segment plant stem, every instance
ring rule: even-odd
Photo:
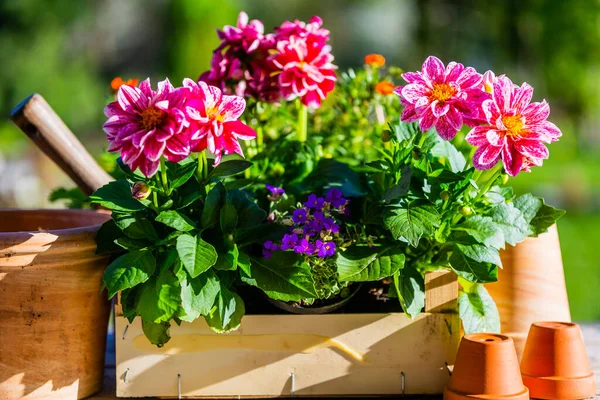
[[[256,138],[257,149],[258,153],[262,152],[263,146],[263,130],[262,126],[258,126],[256,130],[257,135]]]
[[[158,200],[157,192],[155,191],[152,192],[153,200],[153,204],[155,209],[157,213],[159,212],[158,209],[159,209]]]
[[[197,175],[198,179],[201,184],[205,181],[208,175],[208,167],[207,169],[208,163],[206,154],[206,150],[203,151],[199,153],[198,154],[198,164]]]
[[[165,158],[161,156],[160,161],[161,182],[161,183],[163,191],[166,195],[170,195],[169,190],[168,184],[167,173],[165,162]]]
[[[299,141],[303,142],[307,142],[307,135],[308,113],[308,108],[301,103],[300,99],[298,99],[299,111],[297,126],[297,137]]]
[[[486,194],[495,182],[502,172],[502,164],[498,164],[498,165],[494,167],[493,173],[491,177],[480,190],[479,193],[474,200],[473,203],[475,203],[479,200]]]

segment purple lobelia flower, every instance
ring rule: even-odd
[[[298,224],[302,224],[306,222],[308,217],[308,214],[306,209],[298,209],[293,212],[292,220],[293,218],[294,223]]]
[[[294,252],[300,254],[313,255],[316,249],[315,245],[311,243],[305,238],[306,239],[301,239],[295,247],[294,245]]]
[[[312,209],[321,210],[323,207],[325,201],[322,197],[318,197],[314,194],[310,194],[307,200],[304,204],[307,208]]]
[[[282,239],[282,243],[280,249],[283,250],[293,249],[294,247],[297,243],[299,239],[297,234],[285,234],[283,238]]]
[[[285,193],[285,191],[281,188],[266,184],[266,188],[272,193],[266,197],[268,198],[268,199],[275,202],[279,200]]]
[[[263,243],[263,248],[262,252],[264,257],[266,258],[270,258],[272,254],[272,252],[278,250],[279,247],[271,241],[267,241]]]
[[[310,237],[314,236],[321,231],[322,227],[320,223],[319,222],[315,220],[311,220],[306,224],[304,226],[304,234]]]
[[[318,253],[317,253],[319,257],[324,258],[329,256],[333,256],[335,253],[336,246],[334,242],[322,242],[321,240],[317,240],[316,243],[316,248]]]
[[[325,201],[331,204],[336,209],[341,207],[347,204],[347,200],[341,196],[343,196],[343,195],[341,191],[335,188],[330,190],[327,194],[325,198]]]
[[[335,234],[339,233],[339,225],[336,224],[334,219],[330,218],[326,218],[323,222],[322,224],[324,229],[330,232]]]

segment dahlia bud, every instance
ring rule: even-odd
[[[444,201],[448,201],[450,197],[449,192],[445,190],[440,193],[441,200],[442,199]]]
[[[132,197],[138,200],[143,200],[147,199],[150,195],[152,191],[151,189],[146,183],[142,182],[137,182],[133,185],[132,190]]]
[[[506,185],[509,179],[509,178],[508,174],[502,174],[501,177],[503,186],[504,185]]]
[[[418,148],[414,148],[412,151],[412,156],[414,160],[419,160],[421,157],[422,153],[420,149]]]
[[[468,206],[462,206],[459,211],[461,215],[466,216],[470,215],[472,212],[471,208]]]
[[[389,142],[391,139],[391,132],[388,130],[384,130],[381,134],[381,140],[384,142]]]

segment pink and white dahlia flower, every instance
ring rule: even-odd
[[[150,177],[156,173],[162,156],[172,162],[178,162],[190,155],[190,148],[186,130],[187,123],[183,109],[186,98],[187,90],[182,88],[175,89],[167,79],[158,83],[158,88],[155,92],[151,87],[150,80],[146,79],[137,86],[121,85],[117,93],[117,101],[111,103],[106,106],[104,112],[108,119],[103,126],[109,142],[108,152],[121,152],[122,160],[133,170],[139,168],[145,176]]]
[[[425,61],[420,72],[409,72],[402,74],[403,79],[409,83],[396,89],[395,93],[399,95],[404,108],[400,119],[405,122],[419,121],[421,131],[426,132],[434,126],[441,137],[446,140],[451,140],[466,121],[477,118],[477,99],[481,94],[481,88],[482,76],[472,67],[464,67],[461,63],[450,62],[447,67],[436,57],[430,56]]]
[[[220,89],[201,81],[197,83],[190,79],[185,79],[183,83],[185,88],[189,90],[190,94],[185,107],[185,112],[190,124],[189,131],[192,151],[199,152],[207,149],[216,156],[214,165],[218,165],[221,161],[223,154],[231,154],[236,153],[244,157],[242,149],[238,140],[249,140],[256,137],[256,132],[250,127],[238,120],[245,108],[246,103],[243,97],[232,95],[223,95]]]
[[[323,23],[321,18],[317,16],[313,16],[308,23],[302,21],[296,20],[292,22],[290,21],[286,21],[280,26],[275,28],[275,39],[277,42],[282,41],[288,41],[293,36],[301,38],[306,38],[310,35],[314,37],[314,39],[324,45],[329,39],[330,31],[321,27]]]
[[[256,19],[249,21],[248,15],[243,11],[238,14],[237,26],[226,25],[222,30],[217,30],[217,35],[222,42],[218,49],[220,50],[228,46],[232,46],[236,48],[237,51],[243,50],[244,52],[249,53],[257,49],[264,38],[264,26],[262,22]]]
[[[546,101],[531,103],[533,88],[525,82],[520,88],[513,84],[511,80],[503,75],[493,80],[491,98],[483,102],[482,108],[485,115],[486,125],[476,127],[470,131],[466,138],[467,142],[478,147],[473,158],[475,168],[484,170],[493,167],[501,157],[506,172],[511,176],[515,176],[521,171],[529,171],[531,166],[538,166],[542,164],[542,160],[548,158],[549,153],[544,143],[550,143],[558,140],[562,133],[556,125],[547,121],[550,111],[549,105]]]
[[[298,36],[291,36],[289,41],[281,41],[277,43],[278,53],[273,56],[272,60],[274,65],[281,71],[279,75],[279,83],[282,96],[288,100],[300,98],[304,105],[317,109],[330,91],[334,90],[336,79],[335,69],[338,69],[332,62],[334,58],[330,52],[330,48],[316,36],[308,35],[305,39]]]

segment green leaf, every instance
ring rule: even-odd
[[[201,218],[201,225],[203,228],[207,228],[213,225],[219,221],[220,210],[225,200],[225,195],[226,191],[222,183],[218,182],[208,194],[205,201],[203,210]]]
[[[494,282],[498,280],[498,267],[492,263],[473,260],[462,252],[460,246],[459,248],[456,244],[450,257],[450,263],[451,267],[456,274],[470,282],[479,283],[483,283]]]
[[[175,163],[167,163],[168,168],[167,171],[169,186],[171,190],[175,189],[185,184],[194,174],[197,169],[197,165],[198,165],[196,160],[191,159],[186,163],[177,164]]]
[[[113,214],[113,218],[117,226],[129,237],[135,239],[148,239],[152,241],[158,240],[158,237],[151,222],[146,218],[136,215],[123,215]]]
[[[249,161],[243,160],[231,160],[229,161],[222,162],[209,173],[208,178],[215,178],[219,177],[232,176],[240,173],[244,171],[253,165],[253,163]]]
[[[191,231],[195,228],[195,224],[192,220],[182,213],[174,210],[168,211],[163,211],[156,217],[156,221],[164,224],[178,231],[185,232]]]
[[[413,202],[403,206],[389,206],[383,215],[384,225],[391,232],[394,239],[408,243],[414,247],[418,246],[420,238],[424,235],[432,235],[440,222],[440,216],[434,206]]]
[[[503,233],[497,226],[490,216],[474,215],[461,224],[453,229],[463,231],[479,242],[497,249],[505,248],[505,242]]]
[[[134,239],[127,237],[120,237],[122,238],[115,239],[114,243],[123,249],[130,251],[138,250],[143,249],[149,246],[148,242],[144,240]]]
[[[113,261],[105,270],[103,279],[108,291],[109,298],[111,298],[119,291],[133,287],[148,280],[150,276],[154,273],[156,266],[156,261],[150,250],[139,250],[127,253]]]
[[[412,169],[408,166],[403,166],[401,178],[397,185],[394,185],[387,190],[384,195],[383,198],[386,203],[388,203],[393,200],[404,196],[408,193],[410,185],[412,174]]]
[[[214,247],[202,239],[200,235],[194,236],[185,233],[177,238],[176,248],[180,258],[184,266],[192,278],[195,278],[203,272],[207,270],[217,262],[217,253]]]
[[[542,206],[536,215],[531,221],[530,226],[534,236],[547,232],[548,228],[555,224],[557,220],[563,216],[566,212],[564,210],[558,209],[548,205],[544,204]]]
[[[513,246],[522,241],[526,238],[529,228],[528,224],[520,210],[516,208],[512,203],[502,203],[495,207],[491,211],[490,216],[496,224],[499,230],[503,233],[505,241]]]
[[[154,323],[142,320],[142,329],[144,333],[147,338],[151,343],[160,347],[167,343],[170,339],[170,322]]]
[[[215,301],[215,305],[208,316],[205,317],[207,323],[215,332],[220,333],[230,332],[239,328],[242,318],[245,313],[245,306],[243,301],[240,296],[230,290],[226,287],[222,285]]]
[[[460,295],[458,301],[460,317],[463,323],[463,327],[466,334],[481,332],[496,333],[500,333],[500,320],[498,311],[495,303],[483,285],[479,284],[474,284],[469,292],[465,292]]]
[[[130,184],[125,180],[119,180],[108,183],[100,188],[90,196],[88,197],[88,201],[97,204],[114,211],[123,212],[132,212],[144,210],[144,205],[132,197],[131,188]]]
[[[137,315],[136,304],[137,295],[140,291],[141,285],[130,289],[126,289],[121,292],[120,297],[120,301],[123,317],[127,318],[131,324]]]
[[[239,253],[238,246],[234,243],[230,242],[228,239],[223,239],[224,244],[223,248],[219,248],[217,261],[214,266],[215,269],[220,270],[236,270],[238,266],[238,261]]]
[[[181,299],[183,314],[178,315],[181,320],[191,322],[201,315],[208,316],[215,302],[215,300],[221,288],[218,277],[213,270],[209,270],[194,278],[190,278],[181,282]]]
[[[97,245],[96,254],[101,254],[119,252],[123,249],[114,242],[114,241],[125,236],[112,219],[104,223],[99,229],[97,233],[95,238]]]
[[[222,232],[226,234],[230,233],[236,228],[238,221],[238,215],[233,203],[229,200],[229,193],[225,200],[225,202],[220,212],[220,224]]]
[[[238,262],[238,267],[247,275],[245,276],[250,276],[251,272],[251,262],[250,258],[246,253],[242,252],[240,252],[237,260]]]
[[[289,227],[274,223],[268,223],[266,224],[259,224],[252,227],[241,229],[236,229],[234,236],[234,240],[240,248],[251,244],[258,244],[262,245],[265,241],[270,240],[275,241],[280,240],[283,236],[288,231]]]
[[[425,288],[424,279],[420,272],[414,268],[411,267],[398,270],[393,275],[394,287],[396,295],[398,298],[405,313],[411,318],[418,316],[425,305]]]
[[[450,141],[444,140],[439,140],[431,150],[432,155],[436,157],[442,157],[447,161],[446,165],[449,167],[452,172],[460,172],[464,170],[466,165],[466,160],[463,154],[454,147]]]
[[[555,224],[557,220],[565,214],[564,210],[557,209],[546,204],[542,198],[535,197],[530,194],[526,194],[516,198],[514,201],[514,206],[521,211],[525,220],[529,223],[528,235],[537,236],[542,233],[546,232],[549,227]]]
[[[137,306],[137,311],[144,321],[157,323],[170,321],[178,310],[181,299],[181,289],[179,279],[169,270],[165,270],[157,277],[152,277],[142,288]]]
[[[499,253],[497,249],[480,244],[474,243],[467,244],[459,243],[455,243],[455,250],[457,249],[465,256],[474,261],[482,263],[491,263],[497,266],[502,266],[502,265]]]
[[[365,194],[365,191],[361,183],[360,175],[353,170],[347,164],[328,158],[324,158],[319,161],[317,166],[308,177],[303,180],[303,183],[308,185],[307,188],[312,191],[326,191],[332,188],[336,188],[342,192],[344,196],[355,197]]]
[[[367,245],[353,245],[343,252],[339,252],[336,261],[340,281],[360,282],[367,281],[376,281],[391,276],[404,266],[405,256],[397,247],[381,247],[373,249]]]
[[[284,301],[297,301],[308,298],[313,298],[317,297],[315,286],[310,267],[299,255],[291,252],[275,252],[271,258],[251,258],[250,276],[241,276],[242,281],[253,286],[259,287],[272,299]]]
[[[198,200],[202,199],[206,195],[205,190],[203,185],[200,185],[196,179],[190,179],[187,183],[182,186],[182,188],[176,193],[180,196],[177,200],[177,204],[176,208],[181,210],[186,208]]]
[[[247,194],[243,190],[235,189],[227,192],[227,196],[233,205],[237,213],[237,228],[243,229],[246,228],[251,228],[256,226],[263,222],[267,215],[266,211],[262,210],[255,202],[248,198]]]

